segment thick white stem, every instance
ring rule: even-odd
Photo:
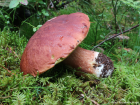
[[[64,61],[64,63],[76,69],[76,70],[88,73],[94,74],[98,77],[107,77],[112,74],[112,73],[114,70],[113,62],[112,62],[110,58],[103,54],[98,52],[94,51],[87,50],[79,47],[77,47],[74,52],[71,53]]]

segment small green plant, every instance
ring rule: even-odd
[[[19,2],[20,3],[24,5],[27,5],[28,3],[28,1],[26,0],[11,0],[10,5],[9,3],[9,8],[13,8],[18,6]],[[5,2],[6,2],[6,1],[5,0]]]

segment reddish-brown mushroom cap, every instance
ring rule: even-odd
[[[62,15],[54,18],[46,22],[30,39],[23,53],[20,64],[21,71],[25,74],[30,74],[34,76],[36,76],[38,70],[39,74],[40,74],[48,70],[53,67],[54,67],[54,65],[58,63],[67,57],[81,42],[86,36],[88,32],[90,25],[89,19],[87,15],[83,13],[73,13],[69,15]]]

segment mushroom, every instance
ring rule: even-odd
[[[77,12],[79,13],[74,13],[67,15],[61,15],[52,19],[47,21],[30,39],[23,53],[20,64],[20,68],[24,75],[29,74],[33,75],[34,77],[38,74],[37,73],[41,74],[53,67],[60,62],[64,60],[64,64],[65,63],[75,68],[80,67],[80,69],[77,69],[85,72],[94,74],[98,77],[106,77],[109,75],[111,75],[114,69],[112,61],[107,57],[101,53],[88,50],[78,47],[77,47],[84,39],[87,35],[90,26],[90,22],[88,17],[86,14]]]
[[[75,51],[71,53],[70,56],[67,57],[63,62],[68,65],[78,70],[79,71],[82,71],[80,72],[79,73],[77,72],[76,74],[80,75],[84,75],[81,72],[83,72],[93,74],[97,76],[98,77],[107,77],[113,73],[114,69],[113,63],[110,58],[103,54],[95,51],[88,50],[78,47],[74,50]]]

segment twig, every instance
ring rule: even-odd
[[[97,102],[92,99],[90,99],[87,95],[86,98],[89,98],[87,99],[92,100],[90,101],[96,105],[99,105]],[[85,95],[83,94],[79,94],[83,97],[85,97]]]
[[[92,99],[91,100],[95,105],[99,105],[97,102]]]
[[[13,51],[14,50],[10,47],[9,46],[10,49],[19,60],[20,62],[20,59],[16,53],[17,52]]]
[[[92,49],[92,51],[99,46],[105,42],[109,40],[122,34],[128,32],[133,29],[139,26],[139,24],[135,26],[134,26],[127,30],[119,33],[115,35],[110,37],[111,38],[106,39],[97,45],[93,47],[95,48]]]
[[[1,67],[6,70],[10,73],[12,72],[0,64],[0,68]],[[12,73],[12,75],[17,75],[13,73]]]
[[[12,72],[3,66],[1,64],[0,67],[4,68],[6,70],[10,73]]]
[[[0,99],[3,99],[11,97],[12,96],[8,96],[4,97],[0,97]]]
[[[52,1],[50,0],[51,9],[52,8],[54,8],[54,5]]]

